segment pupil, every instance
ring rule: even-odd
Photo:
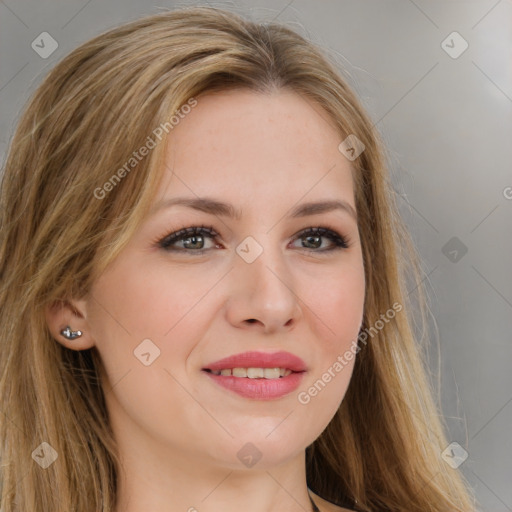
[[[192,240],[192,245],[199,242],[197,241],[201,239],[201,237],[199,236],[192,236],[185,240],[185,245],[186,245],[188,249],[190,245],[188,242],[190,240]]]
[[[312,240],[316,240],[317,243],[313,242],[315,245],[315,247],[318,247],[318,242],[320,237],[318,236],[309,236],[305,238],[308,240],[308,241],[314,239]]]

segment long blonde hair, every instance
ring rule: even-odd
[[[196,6],[149,16],[113,29],[79,46],[50,71],[27,105],[10,144],[1,186],[0,297],[0,393],[3,417],[1,421],[1,505],[4,512],[46,510],[67,512],[114,511],[119,461],[100,384],[101,361],[96,349],[70,351],[54,340],[45,321],[44,308],[49,304],[85,296],[96,278],[120,252],[150,208],[161,174],[166,137],[172,136],[171,116],[190,100],[212,91],[239,87],[264,93],[284,87],[319,103],[339,130],[340,141],[354,133],[366,148],[353,163],[355,191],[367,286],[362,331],[373,333],[357,354],[352,379],[342,404],[327,428],[306,452],[308,486],[321,497],[340,504],[347,496],[363,511],[443,512],[475,510],[468,486],[458,471],[446,465],[440,454],[448,444],[422,361],[421,336],[417,334],[405,283],[412,278],[423,324],[426,310],[417,255],[400,218],[386,167],[386,150],[368,115],[341,75],[335,62],[322,50],[293,31],[276,23],[255,23],[221,9]],[[132,156],[160,126],[158,144],[120,180],[113,182],[112,177]],[[47,442],[59,457],[43,471],[35,461],[34,451],[48,450]],[[380,329],[375,329],[376,321],[397,302],[404,307]],[[98,188],[110,190],[99,199]]]

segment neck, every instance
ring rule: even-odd
[[[205,461],[206,457],[195,458],[193,454],[174,451],[170,454],[161,450],[156,452],[159,456],[148,457],[148,453],[155,453],[145,447],[139,446],[121,456],[124,470],[118,476],[118,499],[115,512],[140,512],[140,510],[150,510],[154,512],[212,512],[220,510],[224,512],[239,512],[241,508],[246,512],[320,512],[308,493],[305,468],[305,452],[301,452],[290,460],[275,465],[259,468],[242,469],[227,465],[221,465],[216,461]]]

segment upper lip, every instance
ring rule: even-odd
[[[295,372],[301,372],[306,370],[306,364],[301,358],[288,352],[283,351],[271,353],[267,353],[255,351],[250,351],[226,357],[211,363],[204,367],[203,370],[219,370],[233,368],[282,368],[289,369]]]

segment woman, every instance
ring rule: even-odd
[[[474,509],[464,480],[440,457],[447,444],[413,334],[410,300],[403,283],[411,271],[419,286],[414,292],[422,300],[418,265],[392,195],[381,141],[356,96],[321,51],[292,31],[277,24],[257,24],[220,9],[197,7],[147,17],[111,30],[78,47],[49,73],[26,108],[8,152],[1,191],[1,287],[2,511],[214,511],[218,510],[277,511],[466,511]]]

